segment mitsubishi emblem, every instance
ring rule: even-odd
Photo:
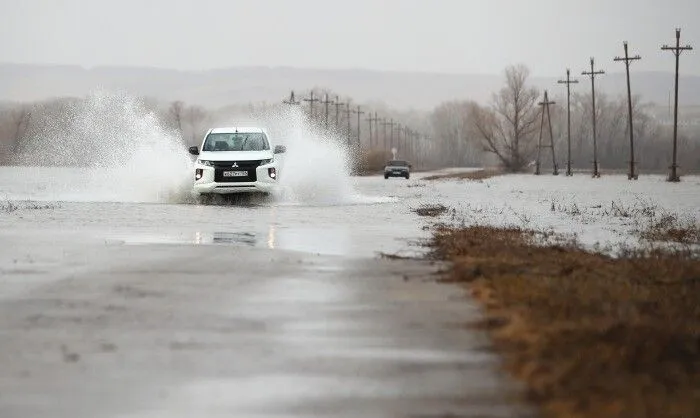
[[[237,163],[235,161],[231,167],[233,168],[237,168],[239,167]]]

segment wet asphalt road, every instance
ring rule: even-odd
[[[381,259],[378,251],[408,254],[422,251],[410,242],[425,237],[424,222],[411,210],[430,197],[430,188],[419,180],[386,182],[381,178],[358,179],[357,190],[372,199],[347,205],[279,205],[272,203],[247,207],[229,207],[118,202],[45,202],[48,208],[23,207],[0,214],[0,414],[4,417],[364,417],[521,417],[525,413],[509,401],[514,387],[498,371],[498,361],[489,351],[486,336],[466,329],[463,324],[478,318],[478,310],[459,287],[435,283],[435,273],[441,266],[426,261]]]

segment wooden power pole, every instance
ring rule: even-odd
[[[324,94],[324,100],[320,102],[324,105],[325,111],[325,116],[324,121],[325,129],[328,130],[329,112],[329,105],[334,104],[334,101],[330,100],[328,94]]]
[[[549,100],[547,90],[544,91],[544,100],[537,104],[542,107],[542,115],[540,131],[538,143],[538,146],[535,175],[540,175],[541,159],[541,148],[551,148],[553,167],[553,175],[558,175],[558,167],[556,161],[556,156],[555,151],[552,125],[551,120],[550,105],[555,104],[555,102]],[[547,118],[550,139],[550,143],[546,145],[542,145],[542,140],[544,125],[545,113]]]
[[[673,141],[673,146],[672,163],[668,179],[669,182],[679,182],[680,178],[677,171],[678,166],[677,163],[677,137],[678,115],[678,104],[679,82],[679,60],[680,54],[684,51],[689,51],[693,49],[690,45],[680,46],[681,29],[679,27],[676,31],[676,47],[665,45],[660,48],[665,51],[669,50],[673,52],[675,56],[675,91],[674,118]]]
[[[358,150],[361,146],[361,115],[365,114],[365,112],[361,110],[361,106],[359,104],[354,111],[353,109],[353,113],[357,114],[357,142]]]
[[[595,71],[594,66],[594,58],[591,58],[590,61],[591,71],[589,72],[584,71],[581,75],[586,75],[590,76],[591,80],[592,92],[592,122],[593,144],[593,163],[594,167],[593,172],[593,178],[599,178],[600,176],[598,160],[597,155],[597,137],[596,126],[595,85],[595,76],[605,74],[603,70]]]
[[[561,84],[566,84],[567,90],[567,165],[566,176],[572,176],[571,149],[571,116],[570,95],[571,97],[570,86],[572,84],[577,84],[578,80],[570,78],[570,71],[568,68],[566,71],[566,80],[559,80],[558,83]]]
[[[634,136],[633,121],[633,115],[632,100],[630,76],[630,62],[642,59],[638,54],[631,58],[628,53],[628,44],[625,40],[623,43],[624,51],[624,57],[615,57],[613,61],[624,61],[626,68],[627,94],[628,96],[628,118],[629,127],[628,125],[630,140],[630,156],[628,176],[628,180],[638,180],[638,175],[635,169]]]

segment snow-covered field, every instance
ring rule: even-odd
[[[445,222],[502,226],[516,226],[538,230],[550,230],[569,235],[575,234],[583,245],[635,245],[639,242],[638,231],[666,215],[676,215],[680,221],[687,223],[700,220],[700,176],[684,176],[681,183],[668,183],[663,176],[655,175],[642,176],[636,181],[628,181],[625,175],[608,175],[597,179],[581,174],[572,177],[544,175],[521,174],[499,176],[480,181],[460,180],[442,180],[426,182],[426,188],[434,189],[434,193],[425,193],[424,204],[440,203],[455,211],[451,211],[442,216],[441,221]]]

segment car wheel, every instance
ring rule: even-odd
[[[405,176],[405,180],[406,178],[408,180],[410,177],[409,173],[408,175],[407,173]]]
[[[388,179],[388,175],[384,175],[385,180]]]

